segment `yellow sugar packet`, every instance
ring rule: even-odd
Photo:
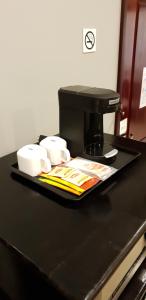
[[[58,182],[75,190],[82,193],[84,192],[84,189],[83,189],[76,185],[67,181],[65,180],[67,179],[62,179],[57,177],[48,175],[49,174],[42,173],[41,176],[50,180],[52,180],[56,182]]]
[[[45,178],[41,178],[43,177],[39,178],[38,179],[43,182],[59,188],[61,189],[69,192],[79,196],[85,191],[83,189],[83,192],[80,192],[69,187],[62,184],[58,182],[56,182],[52,180]]]

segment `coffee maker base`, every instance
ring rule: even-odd
[[[107,143],[104,143],[104,145],[100,146],[100,144],[93,143],[93,144],[88,145],[85,150],[81,157],[83,157],[87,159],[95,161],[105,163],[109,163],[107,164],[114,162],[117,156],[118,152],[118,150],[116,149],[111,145]]]

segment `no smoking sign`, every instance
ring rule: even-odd
[[[94,28],[90,29],[88,28],[84,28],[83,31],[83,53],[94,52],[96,51],[96,29]]]

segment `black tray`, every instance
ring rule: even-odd
[[[75,201],[79,201],[83,198],[85,197],[94,190],[97,189],[106,182],[111,181],[111,177],[112,178],[122,171],[122,169],[129,165],[131,162],[138,158],[141,154],[142,153],[137,152],[133,152],[130,150],[126,150],[119,148],[118,149],[118,155],[115,161],[111,166],[117,169],[117,171],[104,181],[102,181],[98,183],[88,190],[81,195],[79,196],[77,196],[66,191],[64,191],[58,188],[53,186],[46,183],[44,183],[38,180],[38,177],[33,177],[26,174],[22,172],[18,169],[18,164],[16,163],[11,166],[11,168],[12,172],[18,175],[18,179],[20,177],[24,178],[30,182],[31,183],[35,184],[39,187],[43,188],[45,191],[52,192],[56,195],[62,198],[69,200]]]

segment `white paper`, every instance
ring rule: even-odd
[[[127,131],[128,119],[126,118],[120,121],[120,135],[124,135]]]
[[[140,101],[139,108],[142,108],[146,106],[146,67],[144,67],[143,70],[142,84],[141,88],[141,92]]]

